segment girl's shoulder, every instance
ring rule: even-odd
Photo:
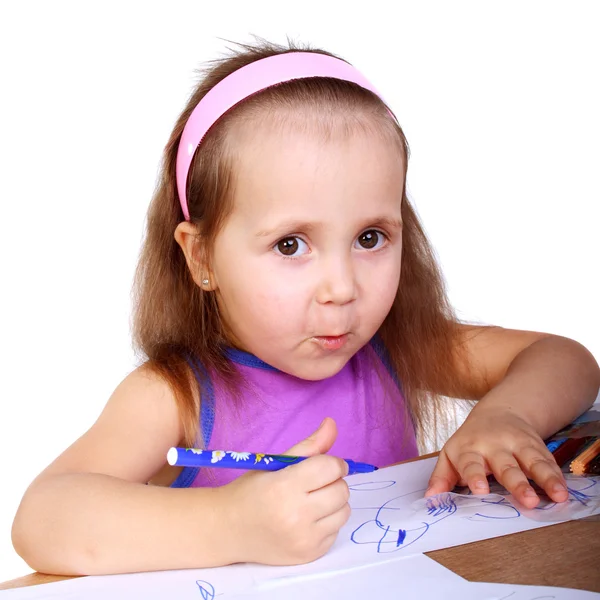
[[[150,367],[148,363],[144,363],[133,370],[117,385],[98,420],[98,424],[104,419],[112,419],[118,416],[122,417],[131,425],[134,421],[140,426],[153,428],[158,425],[167,426],[168,430],[179,430],[179,412],[175,394],[170,384],[165,377]]]
[[[39,475],[75,472],[94,472],[142,483],[148,482],[166,464],[166,453],[170,447],[178,445],[183,435],[181,421],[174,393],[166,380],[145,364],[131,371],[116,387],[95,423]]]

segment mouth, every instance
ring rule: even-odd
[[[350,335],[346,333],[341,335],[335,336],[315,336],[310,339],[315,342],[325,350],[337,350],[345,346]]]

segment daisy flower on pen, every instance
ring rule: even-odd
[[[211,463],[215,463],[220,461],[221,460],[226,456],[226,452],[225,451],[217,450],[218,451],[213,451],[212,454]]]
[[[250,453],[246,452],[239,452],[229,451],[230,456],[237,462],[241,461],[239,460],[246,461],[249,459]]]

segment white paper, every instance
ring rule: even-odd
[[[526,509],[516,504],[510,495],[499,486],[493,490],[497,493],[485,496],[461,495],[448,492],[425,500],[423,496],[435,462],[434,458],[386,468],[371,474],[353,475],[347,479],[351,489],[352,515],[328,555],[321,560],[342,563],[369,562],[379,555],[421,553],[536,528],[558,522],[600,513],[600,478],[571,476],[568,480],[569,500],[560,505],[544,499],[536,509]]]
[[[267,581],[250,592],[234,596],[235,600],[366,600],[422,600],[432,598],[459,598],[463,600],[481,600],[480,592],[468,588],[469,583],[424,555],[414,555],[408,557],[360,567],[349,570],[304,577],[279,579]]]
[[[378,598],[398,598],[398,590],[402,590],[403,598],[413,598],[404,594],[406,590],[413,590],[416,598],[418,589],[439,590],[465,582],[461,577],[424,555],[414,555],[403,558],[398,558],[372,566],[348,570],[344,569],[307,575],[296,572],[292,568],[272,567],[261,565],[238,565],[209,569],[171,571],[105,576],[90,576],[37,586],[1,591],[0,598],[27,600],[47,600],[57,598],[72,600],[84,598],[88,600],[130,600],[136,598],[147,600],[211,600],[245,598],[286,599],[301,598],[325,598],[329,600],[365,597],[363,592],[368,590]],[[383,592],[394,594],[382,597]],[[261,575],[257,578],[253,576],[257,573]]]
[[[347,478],[351,491],[350,502],[352,513],[348,523],[341,529],[337,540],[326,555],[312,563],[290,567],[275,567],[253,564],[235,565],[210,569],[158,572],[83,578],[17,590],[1,591],[0,597],[26,598],[81,598],[84,591],[86,599],[107,598],[114,600],[121,598],[142,597],[146,600],[172,598],[209,600],[215,597],[233,597],[237,594],[261,591],[267,592],[269,587],[295,583],[290,587],[311,586],[311,580],[328,577],[333,590],[340,588],[342,579],[352,581],[356,589],[367,589],[369,583],[382,587],[391,586],[391,580],[424,586],[434,576],[439,579],[442,572],[450,572],[421,553],[544,526],[557,522],[600,512],[600,478],[569,477],[570,499],[558,506],[546,500],[537,509],[527,510],[512,504],[510,495],[500,487],[487,497],[446,493],[424,500],[423,495],[435,463],[434,458],[387,468],[368,474],[353,475]],[[367,578],[364,567],[377,566],[383,577]],[[436,574],[424,576],[427,570]],[[345,593],[339,598],[352,598]],[[364,575],[365,582],[358,584]]]
[[[403,573],[394,571],[395,563],[389,562],[370,566],[353,572],[346,577],[335,577],[300,582],[293,586],[271,590],[260,590],[247,594],[236,596],[235,600],[309,600],[362,600],[366,599],[389,600],[435,600],[439,598],[448,598],[460,600],[600,600],[600,593],[564,588],[504,584],[472,583],[465,580],[461,582],[452,581],[448,582],[417,576],[404,578]]]
[[[470,589],[476,593],[480,599],[492,600],[600,600],[600,594],[594,592],[565,588],[556,587],[482,583],[468,583]]]
[[[235,567],[216,569],[163,572],[97,577],[87,577],[43,585],[0,592],[3,597],[24,600],[78,599],[95,600],[103,599],[124,600],[139,598],[146,600],[215,600],[222,598],[226,600],[361,600],[369,599],[386,600],[424,600],[442,598],[456,598],[462,600],[599,600],[600,594],[564,588],[480,583],[468,582],[425,555],[414,555],[404,558],[395,557],[388,561],[347,570],[296,577],[275,577],[238,593],[231,591],[231,582],[239,570]],[[267,567],[275,572],[279,568]],[[252,582],[251,576],[245,583]],[[230,591],[224,591],[229,584]]]

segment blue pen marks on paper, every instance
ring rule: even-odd
[[[504,498],[495,498],[482,502],[478,497],[462,496],[450,492],[423,499],[424,489],[394,497],[378,507],[365,507],[353,506],[353,510],[362,510],[375,511],[374,517],[364,522],[351,533],[351,541],[357,544],[374,544],[378,553],[393,552],[410,546],[426,534],[432,526],[456,514],[460,509],[477,507],[477,511],[466,518],[475,519],[505,519],[518,517],[520,512]],[[418,508],[425,510],[415,509],[413,500],[418,501],[420,497],[422,505]],[[406,527],[399,527],[403,522],[407,523]],[[358,490],[354,486],[350,486],[353,491]]]
[[[586,506],[587,506],[592,498],[589,494],[589,492],[584,494],[584,490],[589,490],[597,485],[597,482],[593,482],[583,490],[579,490],[573,489],[569,487],[567,488],[571,497],[576,501]]]
[[[378,507],[366,492],[388,489],[393,494],[396,481],[367,482],[349,485],[352,492],[351,506],[353,511],[364,511],[373,516],[352,530],[350,540],[356,544],[374,545],[377,553],[396,552],[412,545],[445,520],[463,519],[472,522],[486,522],[517,519],[524,517],[539,521],[556,521],[578,518],[600,511],[600,478],[588,478],[566,475],[569,497],[568,501],[558,504],[541,494],[539,506],[532,510],[520,507],[503,487],[498,484],[492,485],[490,494],[483,496],[472,495],[467,489],[464,493],[447,492],[428,498],[422,498],[426,489],[395,495]]]
[[[539,505],[533,509],[523,509],[524,516],[537,521],[557,521],[581,518],[600,512],[600,477],[587,477],[570,474],[565,474],[569,499],[563,503],[557,503],[551,500],[541,489],[534,485],[540,499]],[[508,498],[512,501],[512,497],[499,483],[493,482],[490,487],[492,492]]]
[[[210,583],[206,581],[201,580],[197,580],[196,583],[199,589],[202,600],[214,600],[215,596],[215,590],[214,586]]]

